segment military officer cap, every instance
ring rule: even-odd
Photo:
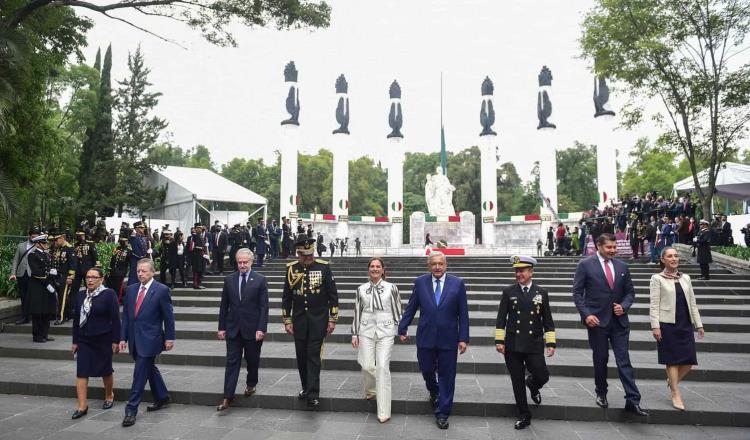
[[[44,234],[40,235],[31,239],[31,242],[35,244],[38,243],[47,243],[48,241],[48,235]]]
[[[62,232],[56,231],[55,229],[51,229],[48,234],[48,238],[51,240],[54,240],[61,237],[63,237],[66,235]]]
[[[86,235],[85,231],[79,230],[77,231],[76,231],[75,235],[78,236],[83,236],[84,239]]]
[[[141,221],[137,221],[133,224],[133,228],[143,227],[145,226],[143,222]]]
[[[35,234],[38,235],[42,233],[40,228],[38,226],[34,226],[29,229],[28,234],[29,235]]]
[[[702,224],[709,224],[709,222],[707,220],[703,219],[701,219],[699,223]]]
[[[199,222],[195,223],[194,226],[195,228],[202,227],[202,224]]]
[[[305,236],[301,236],[296,239],[295,245],[296,251],[305,255],[313,255],[315,250],[315,246],[316,240],[312,238],[308,238]]]
[[[171,230],[167,229],[166,229],[162,231],[162,235],[171,235],[174,233]]]
[[[125,243],[126,245],[129,241],[128,237],[124,236],[120,236],[118,240],[121,243]]]
[[[518,255],[511,257],[512,268],[518,268],[533,267],[537,264],[537,260],[530,256],[519,256]]]

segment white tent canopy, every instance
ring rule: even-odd
[[[145,214],[155,218],[168,219],[174,219],[183,230],[187,230],[197,219],[198,208],[201,202],[220,202],[259,205],[267,205],[267,199],[207,169],[169,166],[163,168],[154,167],[149,175],[145,176],[146,185],[156,188],[166,188],[166,194],[162,204],[148,210]]]
[[[716,191],[715,195],[722,197],[734,199],[745,200],[750,199],[750,165],[727,162],[722,167],[718,173],[715,187]],[[691,176],[677,182],[673,186],[674,192],[691,191],[695,190],[693,177]],[[703,170],[698,175],[699,182],[702,187],[708,184],[708,170]]]

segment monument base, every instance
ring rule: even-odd
[[[436,217],[426,216],[424,212],[417,212],[411,213],[410,220],[410,242],[412,246],[424,246],[426,234],[430,233],[430,238],[433,243],[444,240],[449,248],[455,248],[475,245],[475,217],[473,213],[468,211],[463,211],[456,216],[444,217]]]

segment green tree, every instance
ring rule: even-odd
[[[671,194],[673,184],[679,180],[689,175],[689,169],[680,172],[676,160],[676,153],[667,150],[663,147],[649,145],[647,138],[639,138],[629,155],[630,163],[623,175],[623,197],[633,196],[637,195],[642,197],[648,192],[656,191],[660,194],[665,195]]]
[[[201,168],[208,169],[212,171],[216,171],[216,167],[211,158],[209,149],[203,145],[198,145],[187,152],[185,166],[193,168]]]
[[[117,210],[120,215],[126,206],[142,210],[154,205],[163,194],[159,189],[150,188],[144,184],[143,176],[149,173],[154,163],[149,162],[147,153],[156,143],[162,131],[167,125],[167,121],[151,114],[158,103],[161,93],[148,90],[152,85],[148,79],[150,71],[145,65],[139,45],[134,54],[128,54],[129,77],[118,82],[119,86],[115,98],[114,106],[118,113],[115,129],[115,148],[116,154],[114,171],[116,176],[114,188],[110,202]]]
[[[349,170],[349,178],[348,182],[350,207],[349,212],[353,214],[362,215],[383,216],[387,214],[387,171],[367,157],[361,157],[357,159],[349,161],[348,172]]]
[[[324,149],[320,149],[316,155],[309,156],[300,154],[298,157],[298,193],[301,199],[300,212],[307,213],[312,213],[317,208],[318,213],[332,213],[332,179],[333,157],[332,153],[328,150]]]
[[[247,159],[235,158],[226,164],[222,166],[221,175],[226,178],[254,192],[267,198],[269,216],[275,218],[280,211],[279,203],[280,199],[280,156],[277,151],[275,163],[268,165],[264,163],[263,159]],[[246,209],[256,209],[252,207],[243,207]]]
[[[499,167],[497,173],[497,211],[499,215],[512,215],[517,214],[517,207],[522,196],[523,192],[522,181],[513,163],[511,162],[506,162]]]
[[[540,195],[539,161],[535,161],[530,174],[532,179],[523,184],[523,189],[521,197],[518,200],[515,212],[518,215],[523,215],[539,213],[541,204]]]
[[[317,3],[298,0],[266,0],[254,1],[232,0],[112,0],[108,2],[99,2],[80,0],[26,0],[13,2],[13,6],[7,8],[0,21],[0,28],[14,29],[53,9],[62,7],[69,10],[82,9],[99,13],[107,17],[124,23],[166,41],[170,40],[139,24],[118,16],[119,10],[133,10],[147,16],[158,16],[181,22],[194,29],[198,29],[209,42],[220,45],[235,45],[235,41],[229,29],[231,23],[240,23],[249,27],[262,27],[273,25],[280,29],[308,27],[327,27],[330,19],[330,7],[324,2]]]
[[[162,166],[178,166],[182,167],[186,166],[190,153],[182,150],[179,146],[174,146],[169,141],[156,144],[149,149],[147,155],[147,160],[151,163],[158,164]]]
[[[586,145],[576,141],[573,147],[556,151],[557,170],[558,212],[575,212],[587,210],[599,202],[597,184],[596,151],[596,147],[592,145]]]
[[[623,83],[630,91],[630,101],[622,112],[627,127],[634,127],[644,119],[644,104],[654,98],[662,104],[664,110],[654,116],[665,130],[663,141],[683,154],[688,161],[698,197],[703,207],[704,217],[710,212],[716,178],[722,163],[736,151],[738,141],[746,136],[750,112],[750,63],[740,64],[730,60],[747,49],[746,35],[750,24],[750,11],[745,0],[600,0],[584,19],[581,46],[584,57],[595,60],[596,73]],[[697,180],[701,162],[709,169],[708,183],[704,186]]]

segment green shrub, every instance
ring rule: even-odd
[[[750,248],[746,247],[736,246],[730,247],[712,247],[712,251],[716,252],[732,257],[736,258],[750,261]]]
[[[101,267],[106,276],[109,271],[110,263],[113,252],[116,247],[116,243],[97,243],[96,245],[97,253]]]
[[[9,240],[0,241],[0,296],[8,296],[14,298],[18,296],[18,294],[16,282],[10,280],[12,261],[17,247],[17,243]]]

